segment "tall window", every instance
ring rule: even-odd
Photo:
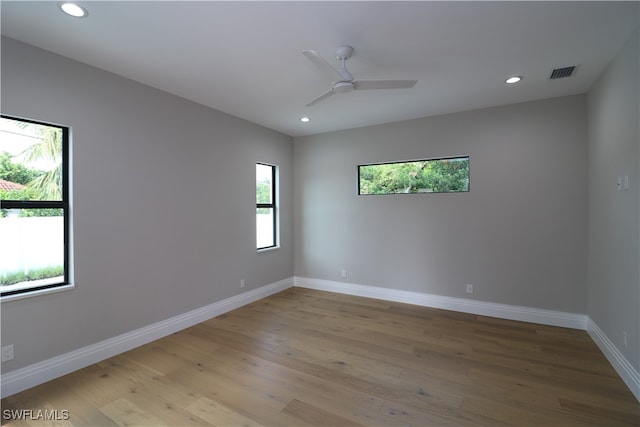
[[[256,242],[258,250],[276,247],[277,243],[277,226],[276,203],[276,166],[260,163],[256,163],[256,200],[257,204],[256,211]]]
[[[0,295],[4,297],[32,291],[62,286],[69,283],[69,199],[68,190],[69,128],[28,120],[2,116],[0,120],[0,237]]]

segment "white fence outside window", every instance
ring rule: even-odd
[[[49,217],[16,217],[10,214],[5,218],[0,218],[0,278],[8,273],[19,272],[27,273],[33,270],[47,267],[62,266],[64,262],[64,220],[63,216]]]

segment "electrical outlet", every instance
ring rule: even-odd
[[[628,336],[626,331],[623,331],[623,344],[626,349],[628,346]]]
[[[474,290],[473,288],[474,288],[473,284],[467,284],[466,287],[466,293],[471,294],[473,294]]]
[[[244,288],[245,286],[245,279],[241,279],[240,284],[240,288]]]
[[[12,345],[6,345],[8,346],[3,346],[1,349],[1,361],[3,362],[8,361],[14,359],[14,346]]]
[[[341,272],[341,276],[342,278],[346,278],[347,276],[347,271],[346,269],[342,269]]]

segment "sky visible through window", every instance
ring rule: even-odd
[[[38,126],[21,127],[19,121],[4,118],[0,118],[0,153],[9,153],[12,157],[13,162],[18,163],[24,163],[26,159],[23,153],[34,145],[43,142],[43,137],[38,131]],[[43,170],[50,170],[56,166],[56,163],[45,159],[40,159],[36,161],[30,162],[29,167],[34,169]]]

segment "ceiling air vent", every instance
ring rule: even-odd
[[[570,77],[574,71],[576,67],[575,66],[572,66],[568,67],[553,69],[549,78],[550,80],[562,78]]]

